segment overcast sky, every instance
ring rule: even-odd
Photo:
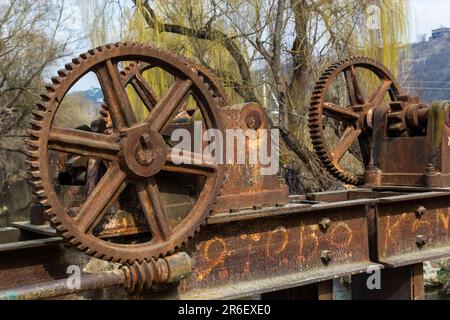
[[[411,0],[411,36],[410,34],[411,41],[416,41],[419,36],[423,34],[431,35],[431,30],[437,28],[442,25],[443,26],[450,27],[450,0]]]

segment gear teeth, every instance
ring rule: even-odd
[[[54,94],[56,90],[56,86],[53,84],[48,84],[46,85],[45,86],[46,90],[47,88],[48,93]]]
[[[32,191],[37,197],[42,198],[45,196],[45,191],[42,189],[38,188]]]
[[[45,111],[47,110],[47,105],[44,101],[36,103],[37,110],[33,110],[35,113],[43,116],[45,115]]]
[[[30,119],[29,124],[33,125],[31,126],[39,129],[41,129],[43,126],[43,122],[38,120],[31,120]]]
[[[37,158],[39,157],[39,151],[37,150],[27,150],[26,149],[25,154],[30,157]]]
[[[44,118],[45,114],[44,112],[37,110],[33,110],[32,113],[35,118],[35,119],[40,120],[42,120]]]
[[[25,144],[28,145],[28,146],[33,148],[33,150],[37,150],[34,148],[38,148],[40,144],[39,141],[40,140],[35,140],[27,139],[26,141],[25,139]]]
[[[39,168],[39,162],[37,161],[33,161],[25,160],[26,165],[27,165],[31,168]]]
[[[50,95],[48,93],[44,93],[40,95],[41,99],[42,99],[41,103],[46,103],[50,101],[51,99]]]
[[[59,77],[57,76],[55,76],[51,78],[53,85],[60,85],[61,81]]]
[[[69,232],[65,231],[67,232],[63,232],[61,235],[65,238],[67,239],[68,238],[71,236]]]
[[[40,131],[29,129],[27,129],[27,134],[33,137],[39,138],[40,136]]]
[[[85,245],[81,244],[80,244],[76,247],[81,251],[86,252],[87,248]]]
[[[42,181],[29,181],[30,184],[35,188],[42,188],[43,186],[43,185]]]
[[[69,72],[65,69],[61,69],[57,71],[58,75],[58,76],[63,78],[67,77],[68,73]]]
[[[102,259],[104,256],[104,255],[100,253],[96,253],[95,255],[94,253],[94,257],[98,259]]]

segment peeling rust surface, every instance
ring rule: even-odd
[[[331,275],[335,269],[342,265],[363,264],[369,264],[369,251],[368,246],[367,223],[364,205],[347,210],[343,209],[302,215],[292,215],[228,223],[226,229],[221,225],[210,225],[201,232],[187,251],[195,262],[192,275],[181,283],[178,291],[183,292],[195,289],[209,289],[213,287],[219,287],[225,284],[238,286],[245,281],[264,279],[295,273],[309,272],[311,278],[316,273],[323,276],[329,270]],[[330,228],[326,231],[321,230],[319,224],[324,217],[328,217],[331,221]],[[332,259],[328,264],[324,264],[321,258],[321,253],[326,250],[331,251]]]
[[[450,214],[450,195],[442,195],[444,196],[427,199],[421,199],[392,203],[378,204],[378,208],[376,218],[376,233],[377,255],[380,262],[387,261],[394,259],[398,265],[424,261],[424,260],[433,258],[433,251],[438,259],[442,252],[436,252],[436,249],[450,247],[450,232],[449,228]],[[395,259],[396,256],[400,256],[400,259]],[[422,208],[426,208],[424,213]],[[446,255],[450,254],[449,250]]]

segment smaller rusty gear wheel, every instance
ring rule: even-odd
[[[211,128],[224,131],[219,113],[219,106],[225,103],[225,99],[218,90],[219,86],[205,71],[192,64],[187,60],[171,53],[147,45],[116,43],[96,48],[74,59],[52,79],[53,84],[47,86],[47,90],[33,112],[28,142],[27,159],[29,174],[35,200],[43,205],[51,222],[61,235],[80,250],[101,259],[125,263],[144,262],[173,252],[197,232],[213,209],[224,179],[225,166],[208,159],[201,159],[193,152],[177,156],[162,138],[163,131],[172,121],[188,98],[192,97],[201,112],[206,130]],[[91,71],[96,75],[102,90],[111,127],[103,133],[88,132],[54,125],[54,120],[62,101],[71,88],[85,75]],[[49,152],[56,152],[101,160],[105,165],[106,171],[93,188],[77,212],[68,212],[54,188]],[[130,185],[135,188],[139,203],[152,236],[142,242],[118,242],[100,238],[95,232],[95,227],[105,219],[106,212],[115,204],[123,190]],[[202,182],[202,186],[191,209],[180,222],[173,226],[169,224],[164,203],[159,190],[156,176],[161,171],[177,174],[197,175]],[[123,68],[134,63],[150,68],[159,68],[173,76],[173,83],[162,97],[157,98],[144,80],[136,74],[129,78],[150,115],[142,122],[138,121],[125,88]]]
[[[353,57],[332,64],[321,76],[316,84],[310,101],[309,120],[309,132],[316,154],[329,173],[345,183],[356,185],[363,184],[363,178],[348,170],[343,168],[340,162],[346,154],[352,150],[352,146],[357,142],[359,143],[360,155],[365,166],[369,165],[371,148],[372,116],[374,109],[382,103],[388,93],[392,102],[396,102],[400,94],[400,90],[392,74],[382,65],[376,61],[369,58],[359,57]],[[369,95],[364,95],[359,85],[357,73],[362,70],[367,70],[381,82],[377,88]],[[343,132],[340,132],[340,139],[335,146],[330,147],[326,142],[325,131],[326,122],[324,120],[327,116],[338,123],[338,127],[343,128]],[[339,81],[344,81],[349,104],[342,106],[327,99],[331,93],[332,84]]]

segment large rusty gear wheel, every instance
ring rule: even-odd
[[[400,90],[392,74],[382,65],[373,59],[362,57],[353,57],[332,64],[321,76],[316,84],[310,101],[309,120],[309,132],[315,152],[329,173],[346,184],[361,185],[364,178],[343,168],[339,163],[355,142],[358,141],[363,162],[366,167],[370,163],[371,141],[371,119],[374,109],[382,103],[388,93],[392,102],[396,101],[400,94]],[[343,107],[324,100],[331,85],[343,73],[350,105]],[[332,118],[346,129],[336,146],[332,149],[326,145],[323,120],[325,116]],[[356,76],[358,69],[365,69],[370,71],[382,82],[377,89],[365,98],[360,89]]]
[[[28,142],[27,160],[30,170],[29,174],[35,200],[42,204],[52,224],[62,236],[79,249],[97,258],[124,263],[144,262],[173,252],[197,232],[212,211],[224,179],[224,164],[198,163],[175,165],[173,156],[160,134],[177,113],[182,103],[191,95],[197,103],[207,128],[223,129],[218,107],[222,103],[220,94],[213,94],[211,84],[215,81],[210,79],[187,60],[176,55],[147,45],[116,43],[93,49],[73,60],[52,79],[53,84],[46,86],[47,90],[33,112]],[[54,117],[64,97],[73,85],[86,74],[92,71],[97,75],[114,128],[111,134],[101,134],[53,126]],[[108,163],[107,170],[76,215],[69,215],[64,208],[51,182],[49,163],[49,150],[99,159]],[[138,244],[121,244],[100,239],[94,235],[93,229],[103,217],[107,209],[118,197],[127,184],[133,184],[136,188],[140,204],[153,236],[150,241]],[[137,122],[123,83],[118,64],[130,61],[136,61],[160,68],[174,76],[174,82],[163,97],[159,98],[155,105],[144,105],[151,111],[149,116],[141,125]],[[202,176],[204,180],[203,187],[192,209],[180,224],[172,229],[168,224],[164,205],[154,176],[161,170]],[[191,162],[199,155],[186,153],[182,156]]]

